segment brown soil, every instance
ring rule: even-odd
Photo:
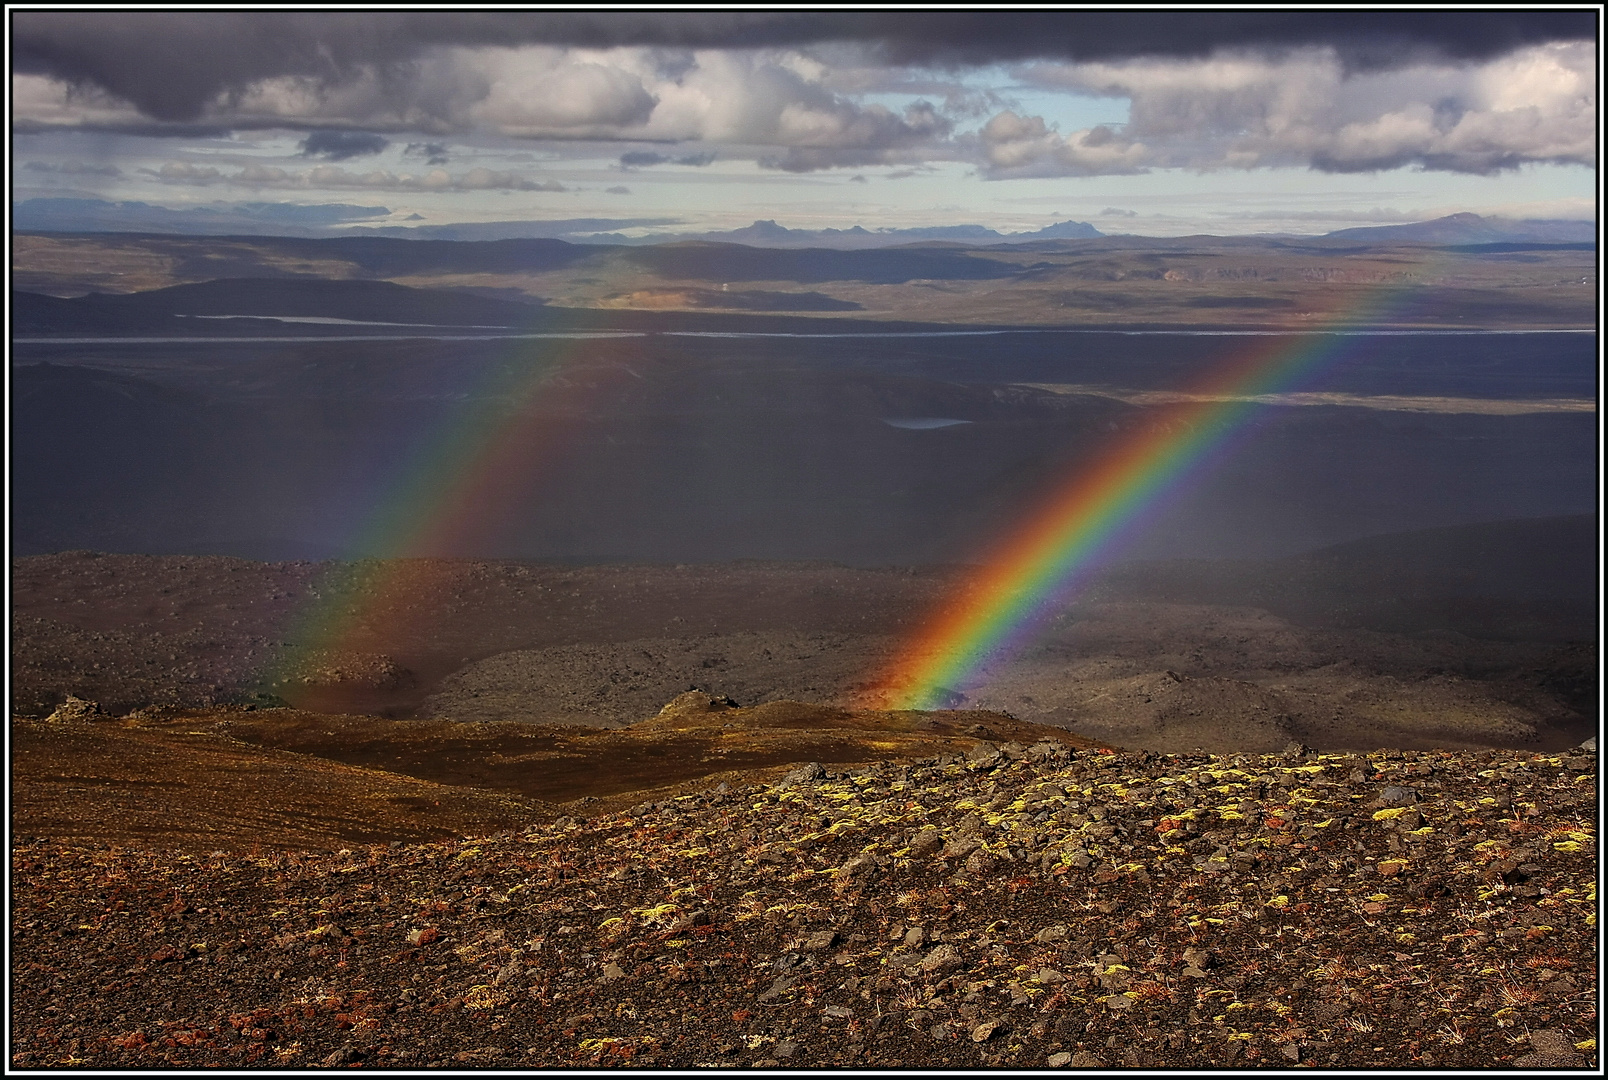
[[[558,815],[540,804],[491,791],[445,786],[428,780],[252,744],[228,736],[228,721],[203,714],[147,720],[53,723],[15,719],[11,728],[11,825],[13,834],[197,851],[270,849],[283,850],[331,849],[347,845],[456,837],[471,832],[511,828]]]
[[[325,848],[397,840],[432,840],[553,819],[564,802],[569,812],[599,813],[729,780],[738,784],[779,775],[801,762],[848,764],[966,752],[985,740],[1033,743],[1049,736],[1075,748],[1104,745],[1064,732],[981,711],[945,714],[854,712],[782,700],[743,710],[706,695],[688,692],[650,719],[624,731],[522,724],[392,720],[281,709],[149,710],[121,718],[13,722],[12,829],[18,835],[178,848],[194,851]]]

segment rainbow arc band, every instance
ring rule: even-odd
[[[987,668],[1015,652],[1069,600],[1094,566],[1134,535],[1172,497],[1224,459],[1266,406],[1246,398],[1291,390],[1353,350],[1369,346],[1370,336],[1349,336],[1346,331],[1382,321],[1394,296],[1376,293],[1366,305],[1316,331],[1292,332],[1292,338],[1256,338],[1189,390],[1203,400],[1184,401],[1154,415],[1142,430],[1123,434],[1026,517],[985,559],[983,567],[950,603],[916,631],[876,681],[866,702],[888,708],[922,710],[950,707],[960,693],[982,682]]]
[[[363,652],[386,640],[388,630],[418,619],[422,598],[445,579],[446,569],[432,560],[475,547],[475,538],[508,512],[509,494],[560,471],[566,451],[577,442],[576,421],[560,422],[554,415],[584,416],[587,406],[635,373],[608,346],[609,333],[584,337],[522,340],[478,375],[464,406],[449,413],[434,430],[419,433],[411,453],[400,458],[363,519],[362,527],[345,545],[351,561],[332,563],[315,587],[315,600],[301,609],[286,634],[302,647],[279,655],[260,677],[269,686],[280,686],[313,668],[341,665],[343,654]],[[563,401],[565,408],[539,410],[539,402]]]
[[[1348,313],[1298,337],[1250,336],[1246,347],[1189,391],[1202,398],[1167,408],[1146,429],[1120,438],[1005,537],[963,595],[919,631],[877,682],[876,703],[899,708],[941,708],[956,690],[975,684],[986,665],[1020,645],[1066,600],[1096,560],[1133,534],[1166,498],[1227,454],[1250,417],[1266,408],[1244,398],[1291,389],[1349,348],[1366,347],[1373,337],[1347,337],[1347,330],[1386,322],[1386,308],[1407,293],[1379,289]],[[414,453],[402,458],[346,550],[369,562],[334,566],[287,634],[303,645],[264,673],[264,682],[279,683],[310,662],[366,648],[401,620],[417,620],[421,597],[441,576],[429,557],[467,549],[507,511],[510,484],[561,471],[566,449],[579,433],[552,422],[555,410],[534,408],[540,399],[568,398],[566,413],[577,415],[632,370],[600,340],[524,341],[487,369],[469,404],[414,442]]]

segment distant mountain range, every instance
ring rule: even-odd
[[[735,230],[642,237],[632,237],[617,233],[573,237],[577,242],[639,245],[677,241],[695,241],[737,243],[760,247],[823,247],[841,249],[864,249],[934,241],[979,245],[1027,242],[1054,239],[1095,239],[1106,235],[1089,224],[1070,220],[1053,224],[1040,230],[1018,233],[1003,233],[977,224],[872,230],[857,226],[847,229],[789,229],[772,220],[757,220],[750,225]],[[373,231],[394,235],[403,230],[383,227]]]
[[[409,226],[360,224],[389,213],[387,207],[340,204],[301,206],[267,203],[228,204],[179,210],[143,203],[74,198],[35,198],[14,204],[12,228],[20,232],[113,232],[182,235],[306,237],[387,237],[433,241],[558,240],[584,245],[646,246],[699,241],[765,248],[862,250],[933,242],[985,247],[1067,240],[1097,240],[1108,236],[1087,223],[1067,220],[1030,232],[1005,233],[977,224],[908,228],[793,229],[765,219],[735,230],[629,235],[622,230],[674,226],[676,219],[653,218],[511,221]],[[1425,222],[1349,228],[1311,237],[1282,236],[1265,239],[1295,239],[1324,246],[1403,244],[1465,246],[1500,244],[1593,246],[1596,241],[1596,222],[1555,219],[1512,219],[1461,213]]]
[[[1068,220],[1031,232],[1005,233],[976,224],[872,230],[857,226],[847,229],[789,229],[772,220],[760,220],[736,230],[631,236],[618,232],[547,233],[576,243],[639,245],[694,241],[744,244],[753,247],[863,249],[927,242],[946,242],[976,246],[1036,243],[1049,240],[1093,240],[1108,236],[1089,224]],[[1459,213],[1431,221],[1398,225],[1349,228],[1313,237],[1290,237],[1310,242],[1375,245],[1396,243],[1453,246],[1496,244],[1595,244],[1596,222],[1558,219],[1510,219]],[[355,226],[342,230],[347,234],[375,233],[380,235],[440,239],[485,239],[516,234],[497,230],[542,224],[511,222],[456,226],[431,226],[412,228],[392,226]]]
[[[1453,246],[1516,243],[1573,244],[1595,244],[1597,223],[1590,221],[1551,219],[1522,219],[1487,218],[1471,213],[1460,213],[1425,222],[1397,225],[1349,228],[1325,234],[1322,239],[1329,241],[1352,241],[1373,245],[1384,243],[1405,243]]]
[[[1004,233],[976,224],[898,229],[789,229],[770,219],[735,230],[629,236],[620,230],[679,224],[671,218],[579,219],[485,222],[416,226],[396,225],[374,226],[355,224],[390,214],[387,207],[327,204],[305,206],[267,203],[222,204],[178,210],[136,201],[118,202],[79,198],[36,198],[18,202],[13,209],[13,229],[28,232],[125,232],[191,235],[253,235],[314,238],[357,235],[457,241],[524,239],[559,239],[581,244],[642,246],[670,242],[699,241],[738,243],[756,247],[866,249],[929,241],[982,245],[1061,239],[1094,239],[1105,235],[1089,224],[1068,220],[1031,232]]]

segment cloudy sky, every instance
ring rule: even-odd
[[[134,200],[172,208],[250,204],[313,220],[392,224],[595,218],[675,231],[733,228],[766,218],[796,229],[977,224],[1023,232],[1068,218],[1106,230],[1146,234],[1302,232],[1430,218],[1461,211],[1522,217],[1589,218],[1595,213],[1597,11],[1499,11],[691,13],[573,12],[97,12],[12,10],[13,196]]]

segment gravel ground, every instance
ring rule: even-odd
[[[13,1067],[913,1066],[1452,1067],[1596,1066],[1596,755],[1490,751],[1212,757],[1077,751],[1047,743],[833,772],[807,765],[777,784],[715,789],[613,814],[447,843],[358,847],[337,852],[192,855],[18,840],[13,848],[12,1059]]]
[[[798,700],[838,706],[854,705],[867,687],[869,674],[894,651],[895,641],[889,636],[800,633],[769,631],[686,638],[650,638],[620,643],[566,645],[544,650],[504,652],[470,665],[443,680],[443,689],[425,702],[427,714],[467,722],[532,720],[588,726],[623,727],[651,716],[663,703],[695,686],[749,705],[778,700]]]
[[[748,705],[779,699],[861,705],[891,653],[957,584],[958,567],[858,569],[820,564],[744,563],[684,566],[566,566],[471,560],[413,560],[392,564],[259,563],[216,557],[159,557],[70,552],[14,560],[11,688],[13,713],[45,717],[70,694],[120,713],[153,705],[286,704],[319,712],[616,727],[642,720],[692,685]],[[1295,622],[1259,608],[1123,598],[1138,586],[1094,584],[1090,599],[1047,628],[1041,640],[968,693],[965,703],[1152,752],[1267,753],[1294,739],[1327,751],[1397,747],[1555,751],[1577,744],[1594,728],[1597,698],[1596,641],[1485,640],[1454,633],[1389,633]],[[347,604],[372,614],[336,648],[316,645],[312,613],[344,610]]]

